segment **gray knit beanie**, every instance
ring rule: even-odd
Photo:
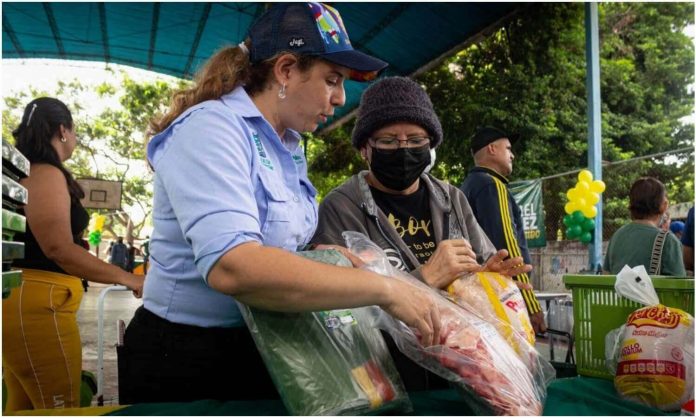
[[[406,77],[388,77],[380,80],[368,87],[362,95],[355,126],[352,133],[352,142],[355,149],[360,149],[374,132],[389,124],[401,122],[415,123],[425,129],[432,138],[431,148],[435,148],[442,141],[442,127],[428,95],[418,83]]]

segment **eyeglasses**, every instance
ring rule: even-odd
[[[405,140],[401,140],[395,137],[383,137],[379,138],[370,138],[370,145],[380,150],[389,151],[395,151],[402,147],[403,144],[406,144],[406,148],[419,148],[430,144],[431,140],[429,137],[410,137]]]

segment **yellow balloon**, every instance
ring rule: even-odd
[[[597,210],[595,206],[589,206],[589,205],[582,208],[581,209],[582,212],[585,217],[591,219],[597,216]]]
[[[573,202],[569,202],[565,205],[564,209],[566,214],[570,215],[577,210],[576,207],[576,206]]]
[[[590,183],[593,181],[593,177],[592,173],[588,170],[584,169],[586,170],[581,170],[578,175],[578,180],[581,182],[585,182]]]
[[[605,183],[601,180],[594,180],[590,185],[590,190],[593,192],[597,193],[601,193],[605,191],[606,187]]]
[[[566,196],[567,196],[569,201],[574,201],[578,196],[578,194],[577,189],[573,188],[571,188],[567,191]]]
[[[580,197],[575,200],[574,201],[576,208],[576,210],[582,210],[583,207],[588,206],[587,200],[582,197]]]
[[[102,231],[105,220],[105,216],[101,215],[97,215],[96,219],[95,217],[94,230],[97,231]]]
[[[594,206],[598,203],[600,199],[599,194],[591,191],[585,195],[585,199],[589,204]]]
[[[576,183],[576,188],[580,193],[582,195],[587,191],[591,190],[590,189],[590,185],[588,182],[584,181],[578,181],[577,185]]]

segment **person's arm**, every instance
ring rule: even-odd
[[[661,274],[670,276],[681,277],[686,277],[686,272],[683,260],[682,245],[676,236],[668,232],[666,238],[663,251]]]
[[[242,303],[262,309],[287,312],[316,311],[374,305],[378,305],[393,316],[419,331],[424,345],[438,344],[440,322],[438,309],[428,292],[408,283],[359,269],[333,266],[302,258],[282,249],[264,246],[254,242],[247,242],[225,253],[213,267],[208,276],[208,283],[212,288],[232,296]]]
[[[681,240],[683,249],[683,260],[685,268],[690,271],[694,271],[694,208],[692,207],[688,213],[682,238]]]
[[[525,257],[519,245],[511,220],[513,215],[510,210],[507,198],[507,190],[503,184],[499,184],[494,180],[480,190],[478,194],[469,202],[478,215],[477,219],[481,227],[497,249],[505,249],[511,257]],[[543,319],[543,314],[541,306],[530,288],[520,288],[521,292],[533,325],[535,332],[544,332],[546,328]],[[530,284],[529,276],[524,272],[512,278],[526,285]]]
[[[31,175],[21,182],[23,186],[27,188],[29,195],[29,203],[25,208],[26,219],[41,249],[48,258],[52,260],[67,272],[72,275],[92,281],[107,284],[118,284],[128,286],[138,297],[142,289],[144,278],[130,274],[115,266],[106,263],[91,254],[79,245],[73,242],[70,217],[70,198],[64,176],[56,167],[44,164],[33,165]]]
[[[683,261],[685,269],[688,270],[693,271],[694,269],[694,248],[689,246],[683,245],[682,249],[683,251]]]

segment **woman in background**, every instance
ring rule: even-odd
[[[8,299],[3,301],[3,373],[8,392],[6,411],[33,409],[79,407],[82,358],[80,337],[77,321],[77,313],[83,293],[81,278],[101,283],[126,285],[139,297],[143,284],[143,278],[133,275],[100,260],[82,247],[81,236],[90,218],[79,201],[85,194],[63,163],[71,157],[77,141],[71,113],[65,104],[58,99],[45,97],[33,100],[26,107],[20,124],[13,132],[17,148],[31,163],[31,175],[20,182],[28,191],[28,204],[18,211],[26,216],[26,232],[15,237],[25,243],[25,258],[12,264],[22,269],[22,285],[12,291]]]

